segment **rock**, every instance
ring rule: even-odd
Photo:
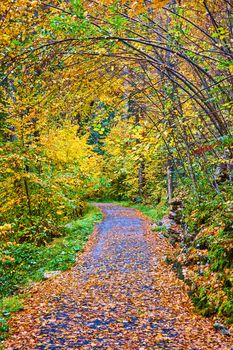
[[[173,198],[170,203],[170,204],[175,205],[182,205],[182,200],[179,198]]]
[[[59,270],[55,270],[57,271],[52,271],[44,272],[43,279],[46,280],[50,278],[54,277],[61,273],[61,271]]]
[[[171,211],[168,216],[169,219],[175,219],[176,215],[176,213],[172,211]]]
[[[175,211],[179,208],[181,207],[182,209],[183,205],[181,199],[177,198],[175,198],[169,203],[173,211]]]
[[[204,276],[204,271],[200,268],[198,272],[199,277],[200,276]]]
[[[214,327],[215,330],[220,332],[221,334],[229,336],[231,335],[231,333],[223,324],[216,322],[215,322],[213,327]]]
[[[173,220],[167,219],[163,221],[163,226],[166,227],[167,230],[169,230],[174,223],[175,225],[175,222]]]

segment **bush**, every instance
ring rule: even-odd
[[[70,267],[75,261],[77,252],[83,249],[84,245],[87,240],[89,235],[92,231],[94,223],[98,221],[103,216],[96,207],[88,207],[87,211],[82,219],[72,221],[65,225],[63,229],[63,236],[52,240],[49,244],[38,246],[36,242],[24,243],[18,243],[14,241],[10,241],[3,244],[0,248],[0,274],[2,277],[2,282],[0,288],[0,298],[16,292],[19,287],[23,286],[32,281],[37,281],[41,279],[45,271],[54,270],[59,270],[63,271]]]

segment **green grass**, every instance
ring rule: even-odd
[[[155,207],[147,205],[139,204],[133,204],[132,207],[139,210],[140,211],[148,217],[154,221],[156,221],[161,220],[164,215],[166,214],[167,210],[167,208],[165,204],[163,206],[161,202],[161,205],[158,205]],[[130,204],[129,206],[131,206]]]
[[[38,246],[33,243],[26,243],[9,245],[0,251],[4,256],[8,256],[12,259],[0,261],[0,275],[3,276],[1,281],[0,292],[1,297],[7,296],[15,292],[20,287],[28,284],[28,283],[41,280],[45,271],[58,270],[64,271],[74,264],[75,262],[77,252],[82,250],[89,235],[92,232],[94,224],[102,218],[102,215],[96,207],[89,206],[87,211],[83,218],[71,222],[66,225],[64,229],[65,232],[63,236],[55,239],[49,244],[45,246]]]
[[[64,228],[64,236],[55,239],[49,244],[45,246],[38,246],[32,243],[13,244],[3,249],[0,248],[0,253],[11,257],[11,260],[0,261],[0,275],[3,276],[0,288],[1,297],[0,302],[0,341],[6,338],[8,330],[8,320],[13,313],[23,308],[23,302],[25,295],[16,295],[21,288],[29,285],[34,282],[38,282],[42,280],[45,272],[59,270],[64,271],[71,267],[75,262],[77,253],[83,250],[89,236],[93,231],[94,224],[102,219],[103,216],[99,209],[90,204],[83,218],[69,222]],[[109,202],[128,207],[134,208],[139,210],[154,221],[161,220],[167,209],[164,203],[156,207],[124,201],[103,200],[102,202]]]
[[[15,296],[6,297],[1,299],[0,302],[0,342],[4,340],[6,338],[8,331],[8,321],[12,313],[16,312],[23,309],[23,305],[24,297],[15,295]],[[0,345],[0,349],[2,349],[1,344]]]
[[[158,204],[156,206],[140,204],[136,204],[129,201],[117,201],[109,199],[102,199],[104,200],[99,200],[99,202],[108,203],[112,203],[123,206],[128,207],[134,208],[139,210],[153,221],[157,221],[162,219],[163,217],[167,212],[167,206],[165,202],[163,201],[162,201]]]
[[[0,260],[0,267],[1,284],[0,289],[0,340],[5,338],[8,329],[7,322],[11,314],[23,307],[22,296],[12,295],[17,293],[21,288],[29,285],[34,282],[38,282],[43,279],[44,272],[58,270],[63,271],[68,269],[75,263],[77,252],[82,251],[89,236],[93,231],[94,224],[102,219],[102,214],[98,208],[89,205],[83,218],[72,221],[65,225],[63,236],[55,239],[48,245],[39,247],[32,243],[13,244],[0,249],[0,253],[12,258],[8,260]]]

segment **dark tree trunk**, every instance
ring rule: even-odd
[[[168,160],[167,165],[167,185],[168,197],[168,201],[170,204],[173,198],[174,187],[173,174],[173,170],[174,172],[173,166],[171,160]]]

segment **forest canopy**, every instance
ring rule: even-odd
[[[0,259],[3,269],[14,262],[10,248],[22,244],[44,245],[63,234],[64,226],[71,220],[83,215],[88,201],[100,199],[126,200],[164,208],[177,198],[182,200],[183,209],[179,213],[179,221],[186,229],[179,253],[179,260],[186,265],[195,260],[195,265],[188,278],[195,280],[194,297],[198,306],[207,314],[216,313],[227,315],[232,308],[232,272],[233,250],[232,223],[232,152],[233,62],[232,39],[232,4],[229,0],[162,1],[104,0],[100,1],[72,0],[35,1],[23,0],[3,0],[1,4],[0,111],[1,174],[0,201],[0,236],[2,244]],[[200,274],[200,265],[193,257],[200,247],[207,257],[204,274]],[[213,298],[215,288],[219,288],[218,299]]]

